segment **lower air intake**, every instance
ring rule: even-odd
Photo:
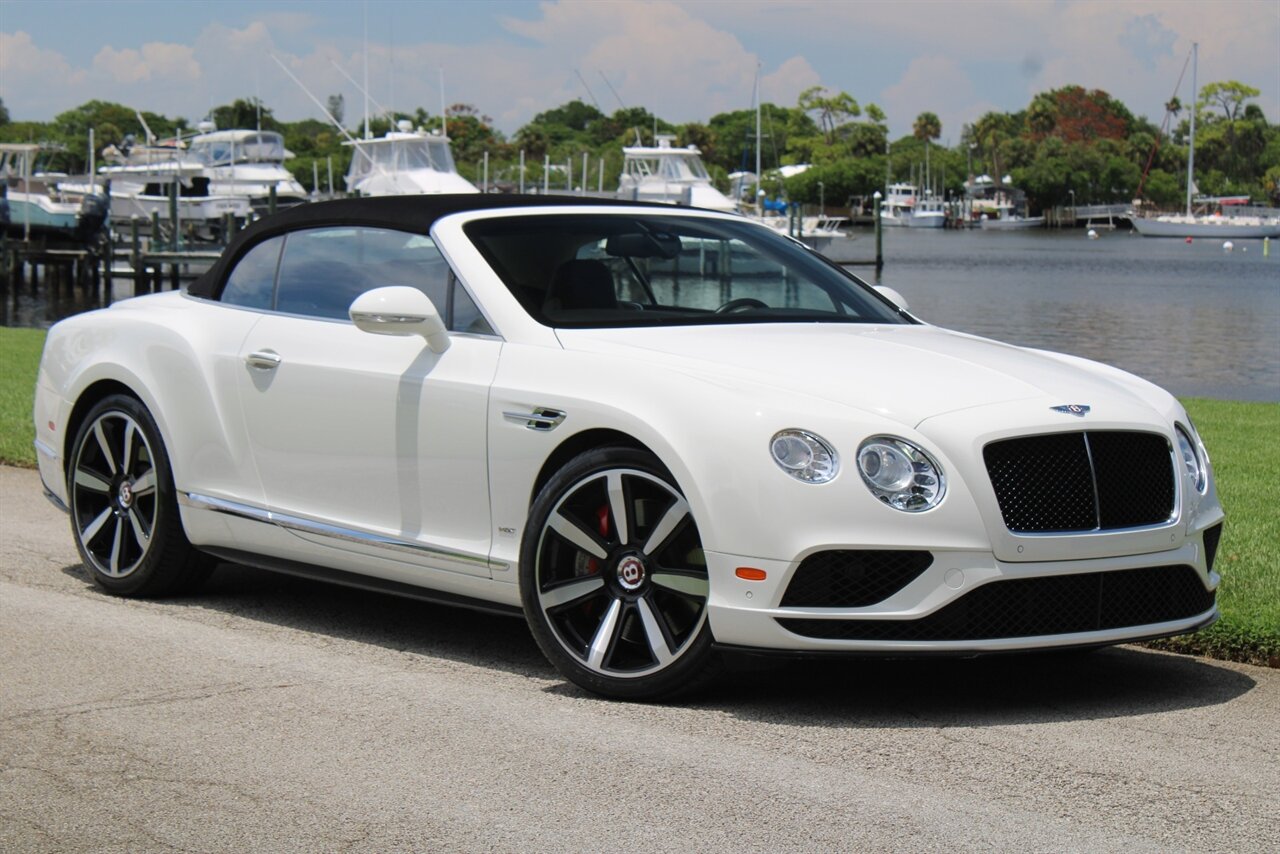
[[[796,634],[812,638],[876,641],[967,641],[1056,635],[1141,626],[1194,617],[1213,608],[1216,594],[1205,589],[1193,566],[1176,565],[1137,569],[994,581],[979,587],[932,614],[913,620],[841,620],[778,618],[779,625]]]

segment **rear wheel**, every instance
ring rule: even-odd
[[[139,401],[126,395],[113,395],[99,402],[86,416],[73,442],[68,473],[68,488],[71,525],[79,553],[95,582],[106,591],[121,596],[163,596],[195,588],[210,572],[214,560],[195,549],[187,540],[181,525],[169,462],[153,417]]]
[[[713,662],[712,637],[707,621],[708,573],[697,526],[688,504],[668,472],[651,453],[616,446],[587,452],[575,458],[547,484],[534,502],[522,545],[520,565],[522,599],[528,623],[541,649],[566,678],[593,692],[622,699],[658,699],[692,688],[709,674]]]

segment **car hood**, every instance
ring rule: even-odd
[[[1156,387],[1111,368],[925,325],[833,324],[735,324],[720,326],[556,330],[562,344],[568,350],[639,360],[652,367],[781,388],[878,414],[913,427],[931,417],[964,409],[1023,400],[1049,400],[1054,405],[1084,404],[1097,407],[1107,402],[1114,411],[1141,407],[1148,415],[1155,406]]]

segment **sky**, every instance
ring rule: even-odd
[[[800,92],[814,85],[847,92],[861,104],[876,103],[887,113],[892,136],[907,134],[917,114],[929,110],[941,117],[943,142],[958,142],[961,126],[992,110],[1023,109],[1035,93],[1069,84],[1104,90],[1159,124],[1195,40],[1199,47],[1199,83],[1234,79],[1262,90],[1257,102],[1271,122],[1280,122],[1280,0],[819,0],[522,0],[314,2],[0,0],[0,95],[14,120],[44,120],[90,99],[109,100],[196,123],[214,106],[257,95],[283,121],[321,116],[310,97],[277,66],[276,57],[320,100],[342,93],[349,127],[358,123],[366,97],[350,79],[365,81],[373,104],[410,112],[418,105],[439,114],[442,82],[447,103],[470,103],[508,135],[542,111],[579,97],[611,114],[619,105],[642,106],[670,122],[704,121],[718,112],[751,108],[757,68],[763,101],[793,106]],[[1189,100],[1189,69],[1178,93]]]

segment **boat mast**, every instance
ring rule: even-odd
[[[445,95],[443,67],[440,67],[438,71],[439,75],[439,81],[441,108],[441,137],[448,140],[447,129],[447,109]]]
[[[1193,63],[1192,68],[1193,72],[1191,113],[1186,198],[1186,216],[1192,216],[1192,197],[1194,182],[1193,176],[1196,118],[1198,93],[1197,82],[1198,50],[1198,43],[1193,43]]]
[[[762,141],[761,118],[760,77],[761,64],[758,60],[755,84],[756,118],[755,169],[757,179],[755,204],[760,205],[760,192],[762,188],[762,156],[761,145]]]
[[[364,104],[364,139],[368,140],[372,138],[370,126],[368,85],[368,30],[367,1],[363,5],[363,28],[364,44],[363,48]]]

